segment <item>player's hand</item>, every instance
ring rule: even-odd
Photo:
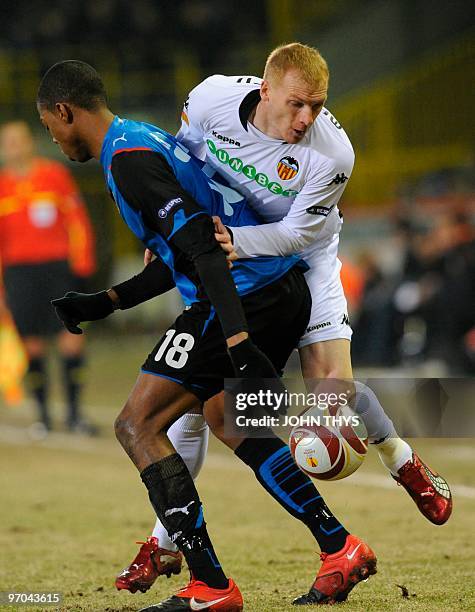
[[[151,250],[147,248],[144,252],[144,265],[147,266],[153,259],[154,255]]]
[[[103,319],[112,313],[114,309],[114,304],[105,290],[100,292],[92,294],[87,294],[75,292],[69,292],[61,298],[52,300],[51,303],[55,309],[56,314],[68,331],[74,334],[82,334],[83,330],[77,326],[82,322]]]
[[[222,222],[219,216],[214,216],[212,217],[215,228],[215,237],[219,244],[226,254],[226,258],[230,269],[232,266],[232,262],[237,260],[238,256],[234,249],[231,235],[226,226]]]
[[[284,394],[286,390],[272,363],[264,353],[248,338],[238,344],[228,348],[235,373],[236,378],[245,379],[236,389],[239,393],[257,393],[261,390],[265,392],[269,391],[273,394]],[[261,407],[267,412],[273,415],[286,413],[286,405],[285,401],[280,401],[278,410],[274,410],[272,405],[265,404]]]

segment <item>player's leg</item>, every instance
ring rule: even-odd
[[[151,503],[171,539],[178,547],[185,557],[192,576],[190,584],[175,595],[160,604],[147,608],[151,610],[190,610],[194,597],[209,602],[217,600],[223,603],[223,609],[242,610],[242,598],[235,584],[224,575],[209,538],[203,516],[202,505],[190,474],[183,460],[173,447],[165,431],[183,414],[200,410],[201,403],[216,393],[222,386],[222,379],[231,374],[232,370],[221,328],[205,305],[197,304],[180,316],[149,355],[142,368],[142,372],[116,424],[117,437],[141,473],[141,477],[148,490]]]
[[[308,476],[295,465],[288,446],[269,430],[266,438],[241,438],[225,436],[224,427],[224,418],[223,395],[222,394],[205,403],[205,413],[213,433],[235,452],[236,456],[252,469],[258,481],[273,498],[288,512],[308,527],[320,547],[322,564],[309,591],[294,601],[295,605],[303,605],[344,601],[354,586],[376,572],[376,558],[370,547],[358,537],[348,533],[343,526],[327,507],[322,497]],[[341,581],[334,582],[335,574],[341,575]]]
[[[367,578],[376,571],[376,557],[368,545],[355,536],[350,535],[326,505],[322,497],[308,476],[297,467],[287,445],[269,430],[264,438],[226,436],[224,428],[223,393],[204,404],[204,412],[211,429],[223,442],[235,452],[236,456],[252,469],[258,481],[273,498],[288,512],[307,526],[320,547],[323,563],[309,592],[296,600],[295,604],[343,601],[357,582]],[[310,302],[306,301],[300,277],[294,275],[282,282],[281,292],[264,291],[259,294],[259,304],[251,298],[242,300],[252,336],[261,350],[265,352],[279,372],[283,370],[285,364],[308,321]],[[343,579],[338,584],[332,579],[336,571],[342,573]],[[275,329],[279,329],[279,335],[275,336]]]
[[[350,349],[350,342],[352,333],[346,311],[347,306],[339,274],[341,263],[336,259],[333,275],[318,267],[307,272],[306,279],[312,294],[312,311],[308,327],[299,344],[299,351],[303,376],[307,384],[311,386],[313,392],[315,383],[327,379],[342,380],[348,383],[353,380]],[[399,437],[390,418],[386,414],[374,392],[366,385],[358,381],[354,381],[352,407],[362,418],[366,426],[370,442],[377,450],[382,462],[399,484],[403,486],[414,500],[422,514],[433,523],[441,524],[447,521],[451,514],[452,502],[447,483],[439,475],[432,472],[428,466],[423,463],[407,442]],[[433,483],[440,479],[439,488]]]
[[[234,451],[237,457],[252,469],[261,485],[289,512],[307,525],[323,551],[331,553],[341,549],[345,542],[348,533],[343,526],[332,514],[310,480],[295,464],[288,446],[269,429],[265,438],[229,438],[225,436],[223,424],[223,396],[205,404],[205,416],[213,432]],[[278,372],[282,372],[288,359],[308,321],[311,305],[309,293],[302,273],[294,271],[273,288],[264,288],[256,298],[252,296],[242,299],[251,335],[257,345],[270,359]],[[278,337],[274,334],[278,328]]]
[[[151,536],[143,542],[136,556],[128,566],[116,577],[115,584],[118,590],[124,589],[134,593],[138,590],[144,592],[148,590],[159,576],[164,575],[168,576],[180,573],[182,565],[182,556],[177,547],[171,540],[165,528],[158,517]],[[208,445],[209,429],[198,406],[192,413],[185,414],[174,422],[168,430],[167,435],[174,448],[184,461],[193,479],[197,477],[204,461]]]
[[[116,437],[139,471],[142,480],[147,488],[152,506],[171,537],[186,557],[188,565],[196,579],[204,582],[212,588],[223,589],[228,588],[228,581],[218,562],[204,523],[202,505],[191,476],[183,460],[173,447],[166,434],[167,427],[181,415],[196,406],[197,398],[180,384],[152,374],[141,373],[122,411],[115,421]]]
[[[408,444],[398,437],[391,419],[385,413],[375,394],[365,385],[357,381],[353,382],[353,376],[350,353],[350,341],[346,338],[324,340],[302,346],[299,351],[301,363],[302,374],[306,383],[310,387],[326,379],[334,379],[336,384],[340,381],[344,381],[346,387],[351,386],[353,394],[351,404],[353,408],[362,418],[367,429],[370,442],[374,444],[379,441],[378,448],[383,463],[396,475],[398,470],[412,457],[412,449]]]
[[[201,411],[195,411],[185,414],[176,421],[172,425],[167,431],[167,435],[177,452],[183,459],[193,479],[196,479],[203,465],[208,446],[209,434],[209,428]],[[176,551],[177,547],[170,539],[165,529],[158,519],[151,535],[158,539],[162,548],[169,550]]]
[[[213,434],[231,449],[239,459],[251,468],[262,487],[288,512],[308,527],[323,552],[332,553],[341,549],[345,543],[348,532],[328,508],[324,500],[308,476],[296,466],[288,446],[270,430],[266,431],[266,437],[259,438],[249,437],[244,438],[227,436],[224,427],[224,393],[205,403],[205,416]]]

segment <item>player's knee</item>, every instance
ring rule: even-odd
[[[129,440],[133,439],[135,431],[134,430],[134,424],[128,416],[122,412],[116,419],[114,425],[114,429],[117,440],[124,446]]]
[[[122,446],[128,445],[137,438],[141,430],[140,421],[136,413],[130,405],[128,401],[121,412],[117,417],[114,424],[115,436]]]
[[[166,431],[167,422],[163,416],[159,413],[141,410],[139,406],[135,406],[129,402],[127,403],[115,421],[114,426],[116,437],[122,446],[130,447],[132,444],[136,444],[148,437],[155,437],[160,433]]]
[[[304,379],[321,379],[351,379],[353,375],[351,363],[350,344],[347,340],[340,339],[324,342],[320,342],[305,346],[300,351],[302,371]]]
[[[346,368],[343,368],[338,365],[330,366],[324,370],[324,374],[323,374],[322,378],[338,379],[342,379],[348,377],[349,377],[349,373]]]

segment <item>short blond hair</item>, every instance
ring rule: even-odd
[[[270,53],[266,61],[264,72],[264,79],[270,81],[274,81],[283,77],[286,72],[291,69],[298,70],[305,82],[312,86],[328,85],[329,77],[328,64],[317,49],[297,42],[288,44],[284,44],[277,47]]]

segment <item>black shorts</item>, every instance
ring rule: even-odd
[[[9,266],[3,270],[3,274],[7,303],[21,337],[38,336],[43,337],[56,334],[64,328],[55,314],[54,308],[50,304],[51,299],[61,297],[68,291],[75,289],[76,280],[70,269],[68,262],[63,260],[44,263]]]
[[[181,384],[188,390],[195,394],[202,402],[223,390],[223,379],[235,377],[227,349],[221,326],[213,309],[207,303],[196,303],[180,315],[151,352],[142,367],[142,372],[166,378]],[[243,297],[242,302],[248,323],[250,336],[254,343],[268,356],[280,375],[292,351],[296,346],[308,323],[311,307],[311,296],[302,272],[295,266],[280,279],[258,291]]]

